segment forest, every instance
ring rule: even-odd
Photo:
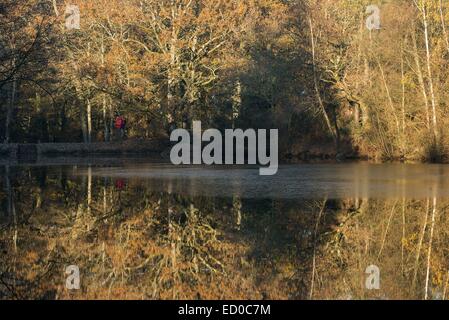
[[[447,111],[449,46],[449,2],[441,0],[252,0],[246,1],[228,0],[0,0],[0,141],[6,143],[83,142],[110,142],[118,138],[114,128],[114,118],[121,114],[127,121],[127,140],[136,141],[166,138],[171,126],[190,128],[194,120],[212,128],[277,128],[280,133],[280,148],[284,158],[301,157],[305,154],[371,158],[385,160],[445,161],[449,155],[445,115]],[[379,7],[380,28],[367,28],[372,13],[366,10],[371,5]]]

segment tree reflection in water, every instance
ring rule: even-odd
[[[0,229],[0,298],[6,299],[317,299],[446,299],[448,283],[448,224],[446,212],[449,201],[435,197],[421,200],[403,199],[341,199],[303,200],[227,198],[181,195],[177,193],[154,191],[157,181],[93,176],[90,168],[86,175],[76,175],[77,168],[57,167],[4,167],[2,178]],[[78,265],[81,272],[81,290],[71,292],[65,288],[65,268],[70,265]],[[381,290],[365,289],[366,267],[377,264],[381,271]]]

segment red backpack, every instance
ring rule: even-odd
[[[116,118],[115,124],[115,128],[117,129],[121,129],[123,126],[124,125],[124,121],[123,117],[120,116]]]

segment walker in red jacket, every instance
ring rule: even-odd
[[[116,120],[115,121],[115,128],[118,130],[120,130],[120,135],[121,139],[123,139],[125,135],[125,129],[126,123],[125,119],[121,116],[117,116]]]

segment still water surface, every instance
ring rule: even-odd
[[[0,198],[0,298],[6,299],[337,299],[446,299],[449,280],[448,223],[446,211],[449,206],[449,165],[372,164],[364,163],[283,165],[275,177],[259,176],[259,167],[175,167],[168,164],[157,164],[141,159],[108,159],[86,160],[66,159],[61,162],[27,165],[4,165]],[[65,268],[70,265],[78,265],[81,275],[81,289],[67,290]],[[379,290],[367,290],[365,269],[371,265],[379,266],[381,281]]]
[[[287,165],[281,166],[277,175],[273,176],[260,176],[258,168],[212,167],[177,167],[167,164],[136,165],[132,166],[109,168],[92,168],[93,175],[98,176],[128,179],[136,179],[150,182],[154,191],[168,192],[193,196],[230,197],[236,196],[257,199],[266,198],[275,199],[322,199],[326,197],[331,199],[354,198],[425,198],[434,196],[441,197],[449,197],[449,165],[428,165],[386,164],[353,163],[349,164],[317,164]],[[82,174],[88,174],[85,170]]]

